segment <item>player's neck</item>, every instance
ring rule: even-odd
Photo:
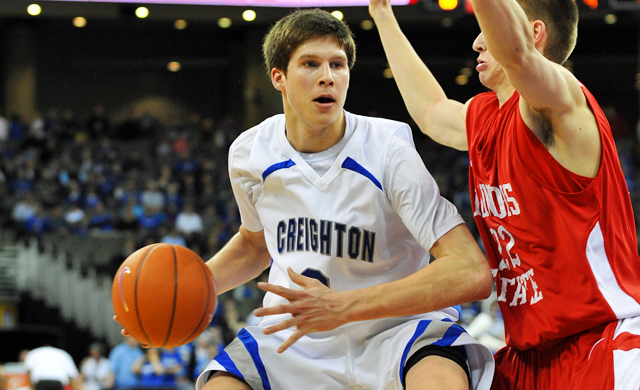
[[[498,86],[497,88],[493,89],[497,96],[499,101],[500,107],[510,99],[513,94],[516,90],[505,78],[505,81]]]
[[[345,133],[346,120],[343,112],[336,121],[326,126],[319,124],[310,125],[301,121],[289,120],[286,121],[286,136],[289,142],[296,151],[303,153],[315,153],[323,151],[338,143],[343,137]]]

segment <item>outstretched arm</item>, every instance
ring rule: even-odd
[[[296,327],[294,333],[279,347],[278,352],[282,352],[304,335],[314,332],[331,330],[349,322],[399,316],[413,315],[437,310],[465,302],[487,298],[491,292],[492,285],[489,267],[483,254],[465,225],[461,224],[442,236],[430,250],[437,260],[411,275],[399,280],[366,288],[339,292],[330,289],[317,280],[297,274],[290,269],[288,271],[289,277],[304,289],[294,290],[263,282],[258,284],[259,288],[286,298],[290,304],[259,308],[254,312],[256,316],[290,313],[292,318],[266,328],[264,333],[269,334],[292,327]]]
[[[466,105],[460,102],[448,99],[445,93],[436,79],[415,51],[401,29],[393,13],[389,0],[370,0],[369,11],[377,26],[387,58],[397,84],[410,115],[423,132],[439,143],[460,150],[467,150],[467,145],[465,123]]]
[[[264,270],[270,266],[271,258],[268,252],[263,231],[255,232],[251,232],[241,225],[238,233],[232,237],[226,245],[215,255],[211,259],[206,262],[213,275],[218,289],[218,294],[228,291],[253,279],[260,275]]]

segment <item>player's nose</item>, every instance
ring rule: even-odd
[[[482,52],[486,50],[486,42],[485,44],[483,33],[481,32],[474,41],[472,45],[474,51],[478,52]]]
[[[329,63],[325,63],[320,66],[320,74],[319,79],[318,81],[320,85],[333,85],[334,83],[333,73],[331,67]]]

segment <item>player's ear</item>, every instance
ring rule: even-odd
[[[534,20],[536,21],[532,22],[534,42],[536,46],[537,47],[545,41],[547,37],[546,26],[544,22],[540,20]]]
[[[271,80],[273,85],[275,89],[282,92],[284,88],[284,83],[286,80],[286,76],[283,71],[276,68],[271,69]]]

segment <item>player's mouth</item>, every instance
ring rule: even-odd
[[[322,95],[313,100],[315,102],[322,107],[329,107],[333,105],[336,101],[331,95]]]
[[[477,60],[478,64],[476,67],[476,70],[479,72],[486,69],[488,66],[487,62],[483,60],[479,59]]]

